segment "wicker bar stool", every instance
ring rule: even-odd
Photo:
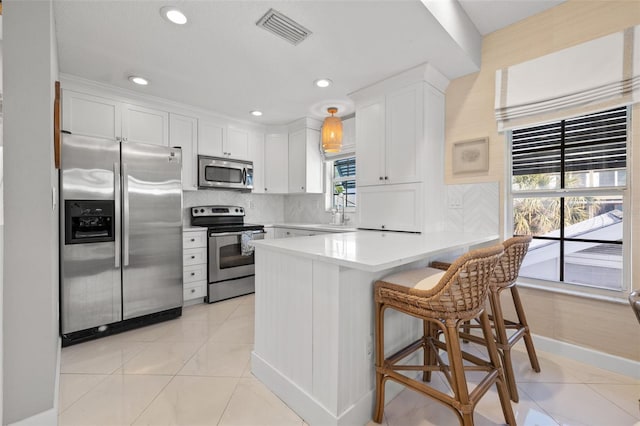
[[[385,385],[387,380],[392,380],[444,403],[456,413],[460,423],[465,426],[474,424],[473,413],[476,405],[482,396],[495,384],[497,389],[506,422],[510,425],[516,424],[496,347],[492,339],[488,339],[489,362],[461,350],[459,332],[462,322],[479,317],[485,336],[491,336],[490,322],[484,308],[488,291],[489,280],[495,266],[503,252],[502,245],[493,247],[471,251],[458,258],[446,272],[431,268],[414,269],[386,277],[375,283],[376,383],[376,404],[373,420],[379,424],[383,418]],[[387,309],[392,309],[423,320],[423,336],[414,342],[389,357],[384,357],[384,314]],[[423,383],[431,381],[432,372],[441,372],[450,385],[453,395],[438,390]],[[482,371],[487,373],[477,386],[469,393],[465,371]],[[424,353],[423,363],[419,365],[404,365],[399,363],[421,349]],[[421,371],[422,382],[399,372],[404,371]],[[447,351],[448,365],[440,355],[439,350]],[[463,359],[473,364],[463,366]],[[444,343],[438,338],[444,334]]]
[[[515,236],[503,242],[504,253],[495,268],[489,284],[489,301],[491,309],[490,319],[495,332],[494,338],[500,354],[511,398],[515,402],[519,402],[519,397],[516,383],[511,354],[511,349],[520,339],[524,340],[531,366],[534,371],[540,372],[540,367],[522,304],[516,284],[522,262],[526,254],[532,238],[531,236]],[[501,302],[501,292],[509,288],[518,321],[512,321],[504,318]],[[486,346],[486,340],[480,336],[471,334],[470,329],[482,327],[478,324],[465,323],[462,328],[461,336],[463,340],[478,343]],[[432,267],[446,269],[446,263],[432,263]],[[510,335],[506,334],[508,330],[514,332]]]

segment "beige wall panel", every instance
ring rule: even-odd
[[[486,36],[483,41],[481,70],[477,73],[453,80],[446,92],[446,124],[445,179],[447,184],[457,184],[499,181],[501,188],[501,229],[504,229],[504,204],[505,166],[505,136],[498,133],[494,116],[495,70],[525,61],[640,24],[640,0],[600,1],[570,0],[563,4]],[[640,329],[628,305],[609,303],[537,290],[521,288],[521,293],[533,333],[640,361]],[[452,143],[459,141],[488,136],[490,140],[490,167],[488,173],[472,176],[453,176],[451,164]],[[631,207],[634,222],[639,225],[640,211],[640,105],[634,107],[633,142],[632,151],[636,152],[628,166],[636,171],[632,197],[635,201]],[[640,281],[640,248],[632,252],[633,281],[638,288]],[[640,247],[640,229],[632,229],[632,247]]]
[[[565,342],[570,343],[630,359],[640,361],[640,328],[631,308],[627,305],[600,301],[533,289],[518,287],[521,296],[529,325],[532,333]],[[517,318],[508,291],[504,291],[501,298],[505,318],[514,320]]]

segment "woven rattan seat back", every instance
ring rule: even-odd
[[[475,316],[483,307],[487,296],[489,281],[495,266],[503,252],[502,244],[491,247],[473,250],[456,259],[440,280],[431,290],[421,290],[387,282],[383,280],[376,283],[375,294],[376,301],[400,308],[415,315],[434,318],[453,319]]]
[[[504,250],[504,254],[500,259],[496,266],[490,282],[492,286],[501,287],[508,287],[514,285],[519,273],[520,267],[525,256],[532,238],[530,235],[524,236],[515,236],[503,242]]]

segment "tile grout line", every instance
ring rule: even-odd
[[[585,383],[589,389],[596,393],[617,407],[624,412],[635,418],[640,422],[640,406],[638,413],[630,413],[623,407],[617,404],[616,401],[612,400],[592,386],[593,385],[601,384],[610,385],[627,386],[631,387],[638,386],[633,384],[603,383]],[[639,399],[638,403],[640,404],[640,395],[638,395]]]
[[[183,364],[172,376],[171,374],[171,379],[163,386],[151,400],[141,411],[139,415],[135,418],[133,420],[129,425],[134,425],[157,399],[162,393],[175,379],[179,373],[184,367],[197,353],[204,345],[206,343],[206,339]],[[182,315],[178,320],[182,321]],[[160,337],[154,341],[155,343]],[[124,363],[122,367],[124,369]]]
[[[556,426],[560,426],[562,423],[559,421],[550,413],[541,406],[536,399],[535,399],[524,389],[520,387],[517,387],[519,393],[523,393],[525,395],[535,404],[537,408],[539,408],[542,413],[544,413],[555,422],[556,422]],[[538,382],[541,383],[548,383],[546,382]],[[522,398],[522,396],[519,397]]]

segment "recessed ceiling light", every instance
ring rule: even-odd
[[[171,22],[175,24],[182,25],[187,23],[187,19],[185,15],[181,11],[174,7],[170,6],[166,6],[159,9],[162,16]]]
[[[324,88],[329,87],[332,83],[333,82],[329,79],[319,79],[314,82],[314,83],[317,87]]]
[[[254,110],[250,112],[252,115],[258,117],[263,115],[264,114],[260,111],[258,110]]]
[[[146,79],[142,77],[138,76],[130,76],[128,77],[129,81],[130,81],[138,85],[142,85],[145,86],[149,84],[149,81]]]

